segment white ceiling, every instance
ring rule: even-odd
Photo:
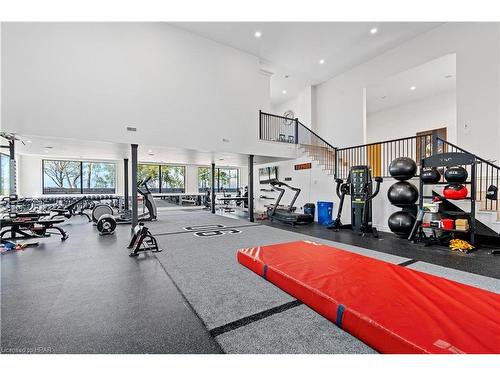
[[[128,157],[130,160],[130,145],[118,143],[98,142],[71,139],[17,135],[25,144],[21,142],[16,142],[16,153],[31,155],[39,155],[45,158],[66,158],[94,160],[120,160]],[[140,145],[138,149],[138,158],[140,162],[147,162],[181,164],[210,165],[213,161],[219,166],[235,166],[240,167],[248,165],[248,155],[242,154],[219,152],[212,152],[145,145]],[[259,164],[279,161],[285,159],[255,156],[254,163]],[[52,148],[47,150],[47,146]]]
[[[271,104],[278,104],[291,98],[297,94],[298,89],[308,85],[321,83],[402,43],[442,24],[434,22],[310,22],[179,22],[174,25],[202,36],[259,57],[262,61],[265,69],[275,73],[271,79]],[[374,27],[378,28],[378,32],[372,36],[369,30]],[[260,38],[255,38],[254,33],[258,30],[263,34]],[[325,64],[319,64],[319,59],[325,59]],[[286,74],[291,76],[287,79],[283,78]],[[287,94],[282,94],[282,90],[286,90]]]
[[[390,77],[380,84],[367,87],[366,94],[366,104],[368,113],[373,113],[413,101],[418,100],[445,92],[450,92],[456,90],[456,54],[446,55]],[[413,86],[417,88],[414,91],[409,89]]]

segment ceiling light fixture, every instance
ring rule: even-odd
[[[375,34],[378,32],[378,28],[375,27],[370,29],[370,34],[374,35]]]
[[[287,91],[286,90],[282,90],[282,94],[287,94]]]
[[[448,79],[453,77],[453,75],[449,74],[447,75],[445,75],[444,78]]]
[[[324,59],[320,59],[319,62],[319,64],[324,64],[325,62],[325,60]]]
[[[256,38],[260,38],[262,35],[261,31],[255,31],[254,36]]]
[[[409,89],[412,91],[416,90],[416,86],[411,86]]]

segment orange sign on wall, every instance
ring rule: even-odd
[[[294,169],[297,170],[311,169],[312,168],[312,164],[310,163],[302,163],[304,164],[300,164],[294,165]]]

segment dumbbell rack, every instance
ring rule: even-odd
[[[424,168],[430,168],[434,167],[438,168],[443,167],[466,166],[470,166],[470,173],[469,180],[462,183],[464,185],[470,185],[469,196],[463,200],[470,200],[470,211],[440,211],[436,213],[448,216],[466,216],[469,220],[469,230],[465,232],[461,230],[438,228],[430,228],[430,229],[444,232],[455,233],[469,233],[470,237],[470,243],[475,246],[476,225],[475,210],[476,198],[476,161],[474,155],[466,153],[442,153],[425,158],[421,160],[421,174]],[[430,196],[424,195],[424,182],[420,178],[419,210],[423,210],[424,199],[434,199],[434,196]],[[448,185],[448,182],[439,182],[431,185]],[[424,214],[430,213],[428,210]],[[419,230],[423,230],[422,225]],[[446,199],[442,196],[442,200]]]

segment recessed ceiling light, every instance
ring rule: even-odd
[[[324,64],[325,62],[325,60],[324,59],[320,59],[319,62],[319,64]]]
[[[378,32],[378,28],[375,27],[370,29],[370,34],[372,34],[372,35],[377,33]]]
[[[288,75],[285,75],[284,78],[287,79],[291,76]]]
[[[453,77],[453,75],[449,74],[450,75],[445,75],[444,78],[448,79]]]
[[[261,31],[255,31],[254,35],[256,39],[257,38],[260,38],[262,35]]]
[[[26,140],[27,143],[32,143],[32,141],[30,140]]]
[[[415,86],[411,86],[409,89],[413,91],[416,90],[417,87]]]
[[[282,94],[287,94],[287,91],[286,90],[282,90]]]

